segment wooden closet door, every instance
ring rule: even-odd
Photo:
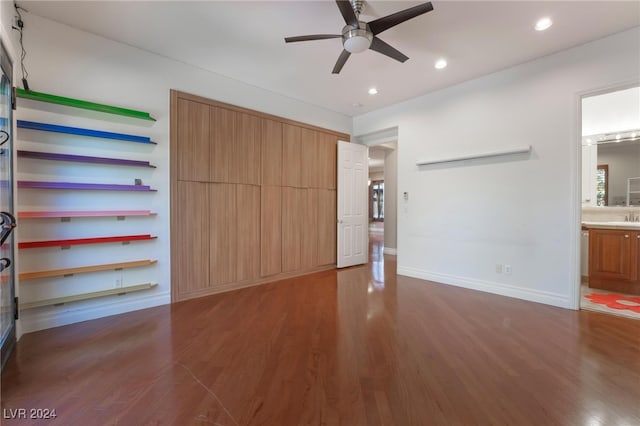
[[[313,130],[302,128],[301,131],[301,179],[302,187],[309,188],[318,188],[320,185],[320,169],[318,160],[319,154],[319,143],[320,133]]]
[[[328,133],[321,133],[320,135],[318,161],[319,163],[319,171],[318,171],[320,178],[319,187],[327,189],[336,189],[336,180],[337,146],[337,137]]]
[[[233,183],[260,185],[261,173],[261,158],[260,154],[261,136],[261,119],[255,116],[243,113],[237,113],[236,118],[236,126],[235,139],[232,150],[231,161],[229,167],[229,180]]]
[[[251,185],[236,185],[236,204],[237,232],[236,236],[237,242],[237,281],[243,281],[258,278],[260,275],[260,187]]]
[[[301,267],[301,243],[302,219],[300,214],[301,198],[302,189],[287,187],[282,187],[282,272],[298,271]]]
[[[260,256],[261,262],[261,276],[267,276],[276,274],[282,271],[282,192],[281,186],[261,186],[261,252]]]
[[[210,125],[210,108],[208,105],[188,100],[178,99],[178,106],[177,176],[178,180],[187,181],[198,181],[205,182],[209,181]]]
[[[298,208],[302,219],[301,265],[303,269],[318,266],[318,230],[317,226],[318,218],[318,189],[308,189],[300,189],[300,204]]]
[[[261,167],[262,175],[261,184],[279,186],[282,184],[282,167],[283,153],[282,149],[283,143],[283,127],[282,123],[267,119],[262,119],[262,128]]]
[[[236,230],[237,226],[236,217],[236,197],[235,184],[214,183],[209,185],[209,204],[208,219],[210,223],[210,230],[208,234],[210,239],[209,274],[212,288],[213,286],[236,282]],[[196,230],[193,235],[202,231]]]
[[[297,126],[287,124],[283,124],[283,137],[282,160],[282,186],[298,187],[302,187],[301,174],[301,128]]]
[[[178,245],[177,256],[173,264],[178,269],[175,295],[182,295],[207,288],[209,284],[209,250],[210,246],[209,237],[209,196],[207,183],[193,182],[177,182],[177,203],[185,208],[178,209],[178,215],[176,223],[178,229],[177,234],[177,240],[172,243]]]
[[[229,182],[229,172],[232,154],[232,150],[235,139],[236,125],[236,117],[237,113],[231,110],[217,107],[211,107],[210,118],[211,127],[210,134],[210,165],[209,169],[211,182]]]
[[[336,263],[337,213],[336,206],[336,190],[320,189],[318,193],[318,265],[326,265]]]

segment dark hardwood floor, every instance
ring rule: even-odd
[[[175,304],[24,335],[2,376],[3,424],[90,425],[373,425],[640,425],[640,321],[586,311],[575,312],[395,275],[395,257],[382,258],[380,238],[374,235],[369,265],[332,271]],[[10,420],[8,409],[56,409],[56,420]]]

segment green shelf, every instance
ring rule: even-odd
[[[16,88],[16,94],[18,98],[26,99],[48,103],[57,104],[71,107],[100,112],[122,116],[150,121],[157,121],[146,112],[129,109],[103,104],[49,94],[33,91],[27,91],[20,88]]]

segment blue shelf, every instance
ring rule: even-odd
[[[151,141],[149,137],[103,131],[81,128],[43,123],[21,120],[17,120],[17,127],[19,128],[35,130],[58,133],[68,134],[107,139],[149,144],[156,144],[155,142]]]

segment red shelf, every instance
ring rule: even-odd
[[[76,245],[99,244],[103,243],[126,242],[134,241],[149,240],[157,238],[148,234],[142,235],[115,236],[111,237],[100,237],[77,239],[56,240],[40,241],[22,242],[18,243],[18,248],[21,249],[40,248],[47,247],[62,247]]]
[[[105,211],[24,211],[18,212],[18,219],[51,218],[91,217],[108,217],[131,216],[154,216],[156,213],[146,210],[109,210]]]

